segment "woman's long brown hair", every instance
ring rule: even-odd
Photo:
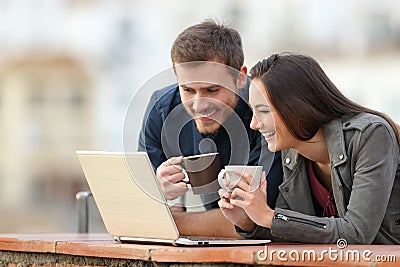
[[[267,93],[272,104],[284,119],[284,123],[292,135],[300,140],[306,141],[312,138],[316,133],[320,127],[334,119],[339,118],[347,114],[370,113],[384,118],[392,128],[400,145],[400,127],[386,115],[380,112],[367,108],[352,101],[342,94],[328,77],[317,62],[312,58],[308,56],[290,53],[284,53],[282,54],[275,54],[257,63],[250,71],[251,79],[258,79],[267,87]]]

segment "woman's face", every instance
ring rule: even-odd
[[[265,86],[260,80],[256,79],[251,82],[249,93],[249,101],[253,111],[253,115],[250,127],[255,130],[258,130],[264,137],[268,144],[269,150],[273,152],[293,147],[296,141],[296,140],[290,133],[284,123],[280,115],[272,105],[267,95]]]

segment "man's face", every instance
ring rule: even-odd
[[[187,68],[175,68],[178,80],[180,93],[182,102],[187,112],[192,116],[195,121],[198,131],[203,134],[209,134],[216,133],[220,127],[233,112],[237,104],[238,98],[237,79],[230,73],[225,65],[213,63],[209,64],[208,64]]]

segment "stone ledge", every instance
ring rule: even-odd
[[[129,259],[150,260],[150,256],[149,252],[151,248],[154,248],[154,246],[150,246],[142,245],[136,248],[134,244],[121,244],[114,241],[86,241],[84,242],[57,242],[56,248],[56,252],[60,254],[67,254],[81,256],[103,257]]]
[[[0,267],[54,267],[63,266],[76,267],[80,266],[91,267],[109,266],[118,267],[178,267],[188,266],[187,264],[177,263],[168,263],[152,262],[143,260],[112,258],[89,257],[83,256],[62,255],[51,253],[40,253],[18,252],[14,252],[0,251]],[[232,267],[236,266],[249,267],[253,265],[246,265],[234,263],[216,264],[211,264],[196,263],[189,266],[194,267],[214,266],[223,267]]]
[[[399,266],[400,258],[400,246],[392,245],[351,245],[339,251],[344,253],[354,251],[362,253],[367,250],[371,251],[372,255],[391,255],[395,256],[395,261],[377,262],[367,261],[362,259],[355,262],[328,259],[327,253],[321,260],[283,260],[278,256],[280,250],[288,257],[291,252],[296,251],[300,254],[309,251],[313,251],[319,256],[328,249],[338,250],[336,244],[292,244],[272,243],[265,246],[200,247],[177,247],[165,245],[123,244],[114,241],[113,237],[107,234],[48,234],[40,235],[18,234],[0,234],[0,266],[12,267],[17,266],[147,266],[235,266],[253,266],[257,265],[280,266],[373,266],[384,267]],[[269,257],[262,259],[258,258],[258,253],[267,248]],[[274,254],[269,253],[274,250]]]

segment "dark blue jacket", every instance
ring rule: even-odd
[[[217,133],[204,135],[199,133],[191,116],[187,113],[182,104],[178,85],[175,84],[154,92],[150,100],[145,114],[139,139],[138,150],[147,152],[154,168],[155,169],[170,157],[183,155],[188,156],[202,153],[219,152],[222,165],[262,165],[267,174],[267,189],[268,203],[273,209],[278,193],[278,187],[282,181],[282,171],[280,153],[271,153],[268,149],[264,140],[258,131],[250,130],[250,124],[252,112],[248,104],[248,87],[239,90],[239,99],[235,111],[223,124]],[[215,195],[214,200],[205,208],[213,208],[218,207]],[[203,203],[206,199],[202,195]]]

